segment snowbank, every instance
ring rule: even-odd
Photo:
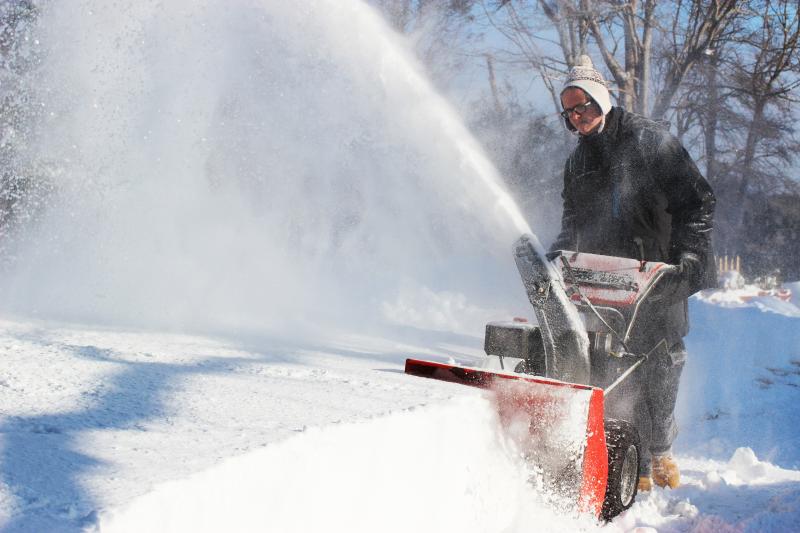
[[[738,448],[724,468],[710,472],[706,476],[705,481],[710,484],[717,483],[721,481],[731,486],[754,485],[763,485],[789,481],[800,482],[800,471],[788,470],[777,467],[769,463],[758,460],[752,449],[748,448]]]
[[[294,532],[327,531],[370,532],[517,531],[520,521],[527,522],[533,516],[549,531],[572,531],[593,525],[590,519],[579,520],[563,516],[541,504],[526,479],[526,470],[513,446],[501,439],[494,408],[488,400],[473,396],[438,405],[397,413],[370,421],[310,430],[288,441],[233,459],[183,481],[166,484],[122,509],[102,514],[97,528],[103,532],[212,531],[267,531]]]
[[[711,459],[724,460],[740,447],[750,447],[762,458],[788,468],[800,468],[800,448],[796,445],[800,434],[800,412],[797,408],[800,392],[800,320],[792,313],[765,312],[759,305],[735,308],[724,308],[693,298],[690,302],[691,331],[686,339],[688,357],[682,380],[678,406],[678,420],[682,430],[675,445],[681,453],[708,455]]]

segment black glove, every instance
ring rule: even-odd
[[[703,272],[703,268],[700,258],[694,253],[684,252],[680,257],[677,268],[666,273],[661,277],[654,288],[649,299],[653,302],[662,302],[667,305],[671,305],[686,299],[697,291]]]

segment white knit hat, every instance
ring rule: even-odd
[[[604,116],[610,112],[612,107],[609,92],[607,88],[606,83],[600,72],[594,68],[591,58],[586,55],[581,55],[578,59],[576,65],[571,68],[569,72],[564,86],[561,92],[570,87],[576,87],[585,91],[599,106]]]

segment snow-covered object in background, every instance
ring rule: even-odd
[[[789,289],[782,287],[775,287],[777,288],[767,289],[759,288],[752,292],[748,291],[740,294],[740,298],[745,302],[749,302],[756,298],[772,297],[785,302],[791,301],[792,293]]]
[[[719,276],[719,287],[726,290],[732,290],[743,289],[747,283],[741,273],[735,270],[730,270],[723,273]]]
[[[781,314],[800,316],[800,310],[793,300],[794,294],[790,286],[785,285],[771,289],[764,289],[756,285],[746,284],[737,289],[712,289],[699,292],[695,298],[708,303],[725,307],[757,307],[765,311],[777,312]]]

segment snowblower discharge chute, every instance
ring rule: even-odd
[[[517,321],[488,323],[486,327],[484,347],[487,355],[479,366],[473,367],[407,358],[404,371],[409,374],[475,386],[492,392],[502,426],[534,466],[545,486],[560,497],[574,503],[581,512],[589,512],[609,520],[632,505],[636,495],[639,466],[639,438],[635,428],[628,421],[605,419],[604,399],[646,359],[646,354],[631,354],[628,349],[628,341],[642,303],[663,274],[673,267],[660,263],[565,251],[546,254],[535,235],[523,235],[514,245],[514,257],[538,325]]]

